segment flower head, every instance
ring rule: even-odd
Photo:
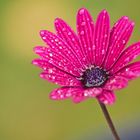
[[[41,57],[36,59],[32,63],[38,66],[44,70],[39,76],[44,79],[59,85],[62,87],[56,89],[50,94],[50,98],[56,100],[60,100],[70,98],[77,103],[82,101],[88,98],[96,98],[101,102],[105,104],[113,104],[115,100],[114,90],[125,88],[130,80],[140,76],[140,61],[128,64],[133,60],[140,54],[140,42],[135,43],[132,45],[126,48],[125,47],[131,35],[133,30],[134,24],[128,17],[124,16],[119,19],[115,24],[111,30],[110,27],[110,22],[109,15],[106,10],[100,12],[97,18],[96,23],[94,23],[91,16],[88,11],[84,7],[78,11],[77,18],[77,30],[78,34],[76,34],[66,22],[59,18],[55,19],[55,26],[57,33],[55,34],[45,30],[40,31],[40,35],[43,40],[47,45],[47,47],[38,46],[34,48],[35,53]]]

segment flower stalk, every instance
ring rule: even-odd
[[[105,117],[108,124],[111,130],[115,140],[120,140],[120,138],[116,130],[111,118],[108,111],[106,107],[103,103],[99,102],[101,108]]]

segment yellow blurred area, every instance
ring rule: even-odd
[[[76,140],[81,137],[87,135],[92,135],[95,137],[101,135],[105,132],[110,134],[109,130],[106,125],[106,123],[100,110],[99,106],[95,100],[91,99],[79,104],[73,104],[70,100],[62,101],[53,101],[49,100],[49,93],[58,86],[43,80],[37,75],[42,71],[31,64],[32,59],[37,57],[33,52],[33,47],[39,45],[44,45],[40,38],[39,33],[40,29],[46,29],[55,32],[53,20],[57,17],[61,17],[71,25],[76,30],[75,20],[77,10],[82,7],[86,7],[91,13],[95,20],[99,11],[106,8],[110,14],[112,24],[119,18],[124,15],[128,16],[135,22],[136,26],[132,38],[129,43],[135,42],[140,39],[140,22],[139,9],[140,1],[136,0],[116,0],[112,1],[90,0],[87,1],[83,0],[40,0],[0,0],[0,18],[1,16],[0,25],[0,62],[1,66],[0,73],[0,140]],[[140,87],[140,79],[130,82],[129,87],[123,90],[116,92],[117,96],[117,100],[114,105],[108,107],[117,128],[125,128],[130,127],[136,123],[140,124],[140,112],[139,108],[140,104],[140,93],[139,95]]]

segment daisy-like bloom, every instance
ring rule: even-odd
[[[38,46],[34,48],[35,53],[41,57],[36,59],[32,63],[38,66],[44,70],[40,75],[40,77],[61,86],[50,93],[50,98],[54,100],[61,100],[65,99],[70,98],[76,103],[80,102],[88,98],[94,98],[98,99],[100,103],[107,104],[113,104],[115,101],[115,97],[114,90],[125,88],[128,84],[129,81],[139,76],[140,76],[140,61],[131,63],[130,62],[140,55],[140,42],[135,43],[126,48],[125,47],[132,33],[134,27],[134,23],[128,17],[124,16],[119,19],[114,25],[111,30],[109,15],[106,10],[100,12],[97,18],[96,23],[94,23],[90,14],[85,8],[81,8],[77,14],[77,32],[76,34],[66,22],[59,18],[56,19],[55,22],[56,33],[55,34],[46,30],[41,30],[40,35],[43,40],[47,45],[43,46]]]

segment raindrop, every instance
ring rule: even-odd
[[[104,37],[105,37],[106,39],[107,35],[106,33]]]
[[[46,37],[45,36],[41,38],[43,38],[45,41]]]
[[[66,29],[67,28],[63,28],[62,31],[65,31]]]
[[[49,56],[52,57],[54,55],[51,53],[49,53]]]
[[[105,50],[102,50],[102,54],[105,54]]]
[[[81,9],[79,13],[80,13],[81,16],[83,14],[85,10],[83,9]]]
[[[56,37],[55,42],[58,42],[58,39]]]
[[[48,73],[52,73],[54,71],[52,69],[48,69]]]
[[[59,46],[60,49],[62,49],[62,46]]]
[[[71,35],[73,34],[70,32],[68,32],[69,37]]]
[[[127,43],[125,42],[127,41],[123,40],[123,44]]]
[[[81,24],[83,27],[86,23],[87,22],[82,22]]]
[[[81,31],[80,34],[83,35],[84,35],[84,31]]]

